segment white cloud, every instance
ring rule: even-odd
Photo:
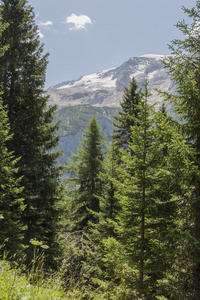
[[[65,23],[69,24],[73,24],[72,25],[69,29],[70,30],[76,30],[74,31],[79,30],[86,29],[86,24],[92,24],[92,20],[86,15],[81,15],[77,16],[76,14],[71,14],[71,15],[67,17]]]
[[[51,21],[48,21],[44,22],[40,22],[39,25],[42,26],[49,26],[53,25],[53,22]]]
[[[38,26],[39,25],[40,26],[44,26],[45,30],[50,30],[49,26],[53,25],[53,22],[49,20],[50,21],[42,22],[43,21],[39,22]],[[39,30],[38,29],[38,34],[39,38],[44,38],[44,37],[43,33]]]
[[[44,35],[40,32],[42,31],[38,30],[38,34],[39,38],[44,38]]]

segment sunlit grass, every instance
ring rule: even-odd
[[[39,246],[44,248],[45,245],[42,245],[42,243],[35,240],[31,240],[30,243],[34,246],[33,259],[31,264],[28,269],[26,267],[23,261],[25,259],[16,259],[12,258],[12,264],[6,260],[6,256],[5,251],[0,259],[0,300],[30,300],[50,300],[69,299],[66,295],[63,287],[61,278],[57,275],[44,275],[42,266],[43,266],[44,255],[36,255],[36,250]],[[8,239],[0,246],[0,250],[4,249],[5,244]]]
[[[0,263],[0,299],[7,300],[7,299],[20,300],[37,300],[35,299],[47,300],[68,299],[61,285],[61,280],[58,278],[52,276],[34,284],[30,284],[30,280],[28,278],[26,274],[20,274],[20,269],[13,269],[10,267],[8,262],[1,260]]]

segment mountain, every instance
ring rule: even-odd
[[[50,95],[49,102],[50,105],[58,104],[58,109],[55,117],[55,121],[60,121],[60,130],[57,132],[60,137],[60,142],[57,149],[63,150],[63,156],[59,159],[58,164],[66,164],[71,152],[77,153],[77,148],[82,137],[84,130],[92,116],[95,115],[99,123],[102,127],[102,132],[106,134],[110,138],[113,128],[113,115],[117,115],[120,108],[120,102],[122,99],[125,87],[129,87],[130,82],[134,76],[140,88],[145,81],[147,75],[150,91],[153,95],[148,99],[150,101],[162,103],[162,101],[154,90],[157,88],[171,93],[175,93],[175,86],[171,81],[160,59],[165,57],[161,55],[146,55],[138,57],[133,57],[118,67],[102,71],[94,74],[82,76],[78,80],[74,80],[61,83],[51,87],[46,91]]]
[[[96,117],[102,129],[102,133],[106,135],[109,141],[113,130],[113,124],[114,116],[118,115],[119,107],[97,107],[86,105],[78,105],[74,106],[63,107],[56,112],[55,118],[55,122],[60,121],[60,128],[57,134],[60,136],[59,145],[55,150],[61,150],[63,151],[62,155],[59,159],[58,164],[66,164],[68,159],[72,152],[77,154],[77,149],[80,142],[82,138],[84,129],[87,125],[92,117],[92,115]]]
[[[143,56],[131,58],[118,67],[102,71],[89,75],[82,76],[78,80],[74,80],[61,83],[51,87],[47,91],[50,96],[49,101],[50,105],[56,104],[60,107],[80,105],[85,104],[100,107],[114,107],[119,106],[124,92],[124,87],[129,87],[129,84],[134,76],[139,86],[141,86],[145,81],[146,75],[148,79],[150,91],[152,95],[148,101],[156,101],[160,102],[161,100],[154,89],[158,88],[163,91],[167,91],[173,93],[175,92],[175,87],[168,75],[166,69],[164,69],[161,61],[159,61],[165,57],[162,55],[145,55]]]

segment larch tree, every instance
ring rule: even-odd
[[[38,27],[35,25],[33,9],[26,0],[2,0],[0,3],[0,24],[7,23],[8,27],[3,32],[0,38],[0,48],[9,44],[9,48],[0,60],[1,67],[0,74],[0,81],[3,91],[2,100],[4,105],[6,105],[12,139],[7,142],[8,151],[12,151],[15,158],[20,158],[16,165],[19,169],[18,176],[23,178],[21,182],[24,188],[22,195],[26,207],[23,213],[22,221],[27,227],[25,233],[24,242],[27,247],[31,239],[37,239],[50,247],[46,252],[46,259],[52,266],[58,246],[56,242],[56,222],[58,215],[56,204],[60,196],[60,188],[59,181],[60,167],[55,166],[59,153],[51,151],[58,143],[58,138],[55,133],[58,128],[58,124],[53,124],[53,118],[56,108],[47,106],[48,97],[43,94],[48,55],[43,55],[43,45],[40,44],[38,33]],[[31,260],[32,251],[29,246],[26,251],[28,262]]]

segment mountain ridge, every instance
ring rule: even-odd
[[[140,88],[145,81],[146,76],[148,73],[149,89],[152,95],[149,99],[150,102],[157,102],[161,103],[162,101],[156,93],[154,89],[160,89],[167,92],[175,93],[175,86],[169,77],[169,76],[160,59],[167,57],[164,55],[158,55],[148,54],[137,57],[133,57],[123,63],[117,67],[108,69],[91,74],[82,76],[76,80],[70,80],[55,85],[49,88],[46,92],[50,95],[49,102],[52,105],[56,104],[60,107],[82,105],[86,104],[89,105],[103,107],[103,106],[114,107],[119,107],[121,99],[122,99],[125,87],[129,87],[130,82],[134,76]]]
[[[72,152],[77,153],[77,149],[80,141],[83,135],[83,132],[90,119],[94,114],[102,128],[102,132],[110,139],[114,127],[112,122],[113,116],[118,114],[125,87],[129,88],[129,84],[134,76],[140,88],[145,81],[146,75],[148,72],[148,79],[150,86],[150,91],[153,95],[148,100],[153,102],[158,101],[160,105],[162,101],[153,89],[157,88],[171,93],[175,93],[175,86],[170,79],[160,60],[165,57],[162,55],[145,55],[138,57],[133,57],[116,68],[112,68],[95,73],[81,76],[79,79],[60,83],[48,89],[47,93],[50,95],[49,102],[50,105],[58,104],[58,109],[55,116],[55,122],[60,121],[60,128],[58,132],[60,139],[57,149],[63,150],[63,155],[58,159],[58,164],[66,164]]]

